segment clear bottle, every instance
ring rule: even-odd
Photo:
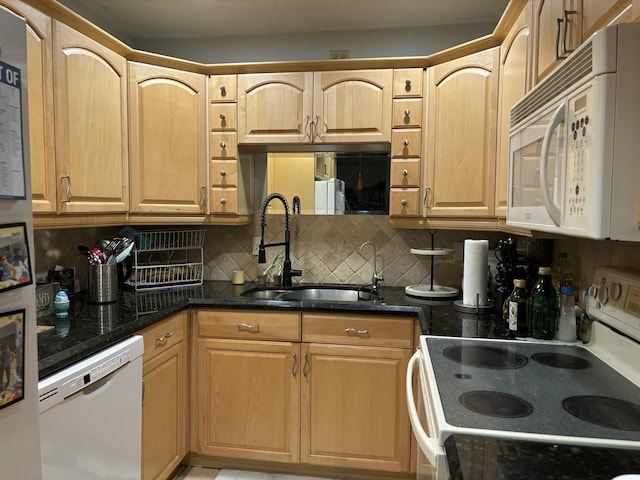
[[[556,333],[557,328],[558,306],[556,293],[551,280],[551,269],[548,267],[540,267],[538,271],[538,279],[532,290],[530,304],[530,311],[531,333],[534,338],[549,340],[553,339]]]
[[[522,279],[514,279],[514,289],[509,298],[508,326],[510,335],[520,337],[526,337],[530,335],[529,313],[529,296],[526,287],[526,280]]]
[[[557,260],[552,264],[551,274],[552,282],[556,291],[556,294],[559,296],[561,292],[561,287],[565,285],[573,287],[573,266],[571,262],[568,258],[568,254],[565,252],[559,252]]]
[[[572,287],[565,285],[561,287],[560,304],[560,313],[558,330],[557,335],[557,340],[568,342],[575,342],[577,339],[577,334],[574,296]]]

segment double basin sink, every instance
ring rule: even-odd
[[[259,287],[250,289],[241,293],[241,296],[251,298],[267,300],[294,301],[315,301],[354,302],[378,300],[378,294],[372,291],[370,287],[353,285],[297,285],[292,287]]]

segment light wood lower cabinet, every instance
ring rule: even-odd
[[[140,332],[144,338],[143,374],[144,392],[142,414],[142,466],[141,479],[146,480],[159,480],[168,478],[188,452],[188,418],[189,412],[188,403],[188,341],[187,328],[188,312],[181,312]]]
[[[410,428],[406,406],[404,379],[412,345],[413,325],[411,319],[387,316],[303,313],[297,312],[201,310],[196,313],[196,357],[193,392],[197,411],[193,425],[197,430],[197,454],[238,459],[312,465],[320,467],[363,469],[380,472],[410,472]]]

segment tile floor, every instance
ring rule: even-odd
[[[299,476],[270,473],[264,473],[223,469],[225,470],[211,469],[213,468],[193,467],[189,466],[184,468],[173,480],[210,480],[214,479],[219,480],[332,480],[330,479],[323,479],[316,477]]]

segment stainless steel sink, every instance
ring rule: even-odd
[[[323,285],[305,285],[286,288],[278,288],[260,287],[251,289],[241,293],[241,296],[259,299],[265,299],[289,301],[324,301],[347,302],[370,301],[378,298],[377,294],[372,292],[369,287],[350,285],[327,286]]]

